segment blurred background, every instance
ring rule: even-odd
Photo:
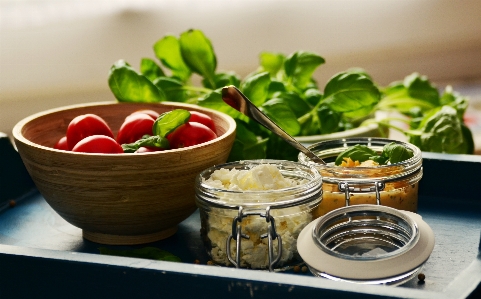
[[[109,68],[117,59],[124,59],[138,70],[141,57],[155,58],[152,47],[157,40],[169,33],[177,35],[191,28],[201,29],[211,41],[217,54],[218,70],[233,70],[243,77],[259,66],[258,54],[263,51],[281,52],[287,54],[300,50],[312,51],[324,57],[327,62],[316,71],[315,76],[321,86],[336,73],[352,67],[363,67],[382,86],[416,72],[425,75],[442,90],[448,84],[471,99],[466,121],[474,133],[477,149],[481,147],[481,1],[417,0],[221,0],[130,0],[0,0],[0,132],[10,133],[16,122],[29,115],[46,109],[78,103],[114,100],[107,83]]]

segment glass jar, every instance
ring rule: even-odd
[[[382,138],[359,137],[319,142],[308,147],[309,149],[326,162],[326,166],[314,163],[302,153],[299,154],[299,162],[308,165],[315,166],[323,178],[323,200],[319,208],[321,215],[345,206],[363,204],[379,204],[401,210],[416,212],[418,203],[418,186],[423,173],[421,152],[419,148],[409,143]],[[357,144],[364,145],[381,154],[384,145],[394,142],[413,151],[414,156],[407,160],[390,165],[383,165],[372,167],[341,167],[334,164],[336,157],[348,148]]]
[[[201,234],[206,250],[214,263],[227,266],[232,265],[238,268],[267,269],[271,271],[280,270],[301,260],[297,252],[297,237],[304,227],[319,216],[318,208],[322,198],[322,180],[320,174],[314,167],[295,162],[278,160],[247,160],[217,165],[205,170],[198,175],[195,186],[196,192],[196,203],[199,208],[201,223]],[[251,191],[227,190],[226,188],[214,187],[206,182],[216,170],[248,170],[263,164],[273,165],[279,170],[283,177],[297,183],[293,186],[273,190]]]

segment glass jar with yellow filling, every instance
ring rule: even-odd
[[[382,138],[359,137],[346,139],[323,141],[312,145],[308,148],[327,163],[323,165],[314,163],[302,153],[299,154],[299,162],[308,165],[315,165],[323,179],[323,199],[319,208],[320,216],[339,208],[350,205],[365,204],[379,204],[401,210],[416,212],[418,204],[418,187],[423,173],[421,152],[419,148],[409,143]],[[360,163],[353,161],[346,161],[347,165],[339,166],[334,163],[338,155],[355,145],[364,145],[378,153],[382,152],[384,146],[394,142],[412,151],[413,157],[397,163],[383,165]]]

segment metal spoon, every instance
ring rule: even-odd
[[[225,103],[226,103],[243,114],[253,119],[280,137],[298,150],[302,152],[314,162],[321,164],[326,164],[324,161],[300,143],[281,128],[261,111],[238,89],[235,86],[227,86],[222,89],[222,97]]]

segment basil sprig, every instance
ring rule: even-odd
[[[334,133],[373,123],[402,131],[416,145],[424,151],[439,151],[449,153],[472,153],[474,149],[471,132],[464,124],[463,117],[468,101],[450,89],[441,94],[433,84],[424,76],[414,73],[385,87],[377,85],[368,73],[362,69],[354,68],[335,74],[323,86],[315,81],[313,76],[319,67],[325,63],[325,59],[317,54],[309,51],[296,51],[288,55],[275,52],[260,52],[258,68],[242,79],[234,71],[217,71],[217,57],[212,43],[201,30],[190,29],[177,36],[170,34],[163,37],[154,43],[153,49],[156,60],[142,57],[140,72],[135,71],[127,62],[120,60],[112,66],[109,76],[109,86],[116,98],[123,102],[154,102],[173,101],[195,104],[223,112],[235,118],[243,126],[242,130],[257,138],[245,138],[238,133],[228,161],[261,158],[297,160],[297,151],[291,149],[287,143],[223,102],[220,91],[223,86],[235,85],[255,104],[284,130],[294,136],[302,136]],[[377,110],[396,111],[408,116],[409,130],[392,126],[389,119],[377,120],[372,117]],[[429,125],[434,114],[452,124],[453,134],[460,136],[453,146],[443,146],[447,137],[442,127]],[[456,110],[457,120],[448,116],[449,112],[442,106],[449,106]],[[200,86],[193,85],[192,74],[200,76]]]
[[[121,145],[125,153],[133,153],[141,147],[155,147],[165,149],[169,149],[170,145],[168,139],[165,137],[176,129],[183,124],[187,123],[190,117],[190,112],[186,110],[182,109],[174,109],[174,110],[162,113],[155,121],[152,129],[153,133],[153,136],[146,135],[142,138],[133,143]]]
[[[363,162],[368,160],[372,160],[376,162],[381,165],[392,164],[398,163],[406,160],[413,157],[413,152],[411,149],[407,148],[400,144],[392,142],[383,146],[383,151],[379,154],[367,146],[358,144],[350,147],[336,157],[335,165],[341,165],[345,158],[349,158],[353,161]]]

